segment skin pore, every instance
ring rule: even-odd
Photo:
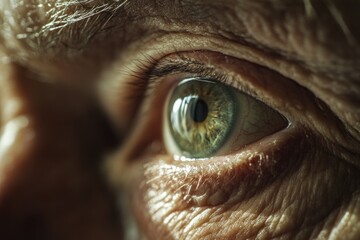
[[[360,52],[359,3],[355,1],[324,1],[248,0],[149,1],[131,0],[125,2],[96,0],[80,1],[23,0],[17,3],[5,0],[0,3],[0,110],[0,236],[10,239],[160,239],[358,239],[360,235],[360,161]],[[290,126],[246,146],[234,146],[233,150],[206,160],[178,161],[165,149],[162,136],[163,126],[162,115],[168,93],[178,81],[193,76],[200,77],[225,76],[225,83],[263,102],[287,118]],[[130,226],[132,221],[136,222],[135,230]]]

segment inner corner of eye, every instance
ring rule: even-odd
[[[163,113],[163,127],[162,131],[165,146],[169,154],[192,159],[200,159],[209,158],[221,154],[229,154],[231,149],[235,146],[239,149],[251,143],[255,142],[284,128],[288,125],[288,121],[278,112],[265,104],[231,86],[226,85],[216,80],[204,78],[188,78],[181,81],[174,87],[167,97]]]

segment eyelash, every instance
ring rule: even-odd
[[[225,73],[213,67],[210,67],[203,63],[178,55],[181,61],[174,61],[168,60],[162,61],[161,65],[157,64],[156,60],[149,58],[146,60],[137,64],[138,72],[131,72],[131,76],[137,77],[137,81],[133,81],[131,82],[141,94],[142,99],[141,102],[146,102],[150,98],[152,94],[161,83],[164,77],[174,74],[190,74],[186,77],[201,77],[213,79],[231,87],[233,87],[260,101],[261,101],[256,93],[249,87]],[[139,94],[135,94],[131,97],[139,98]],[[147,66],[155,66],[151,68]],[[146,114],[149,112],[143,112]]]

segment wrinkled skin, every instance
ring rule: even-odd
[[[314,1],[309,5],[301,1],[191,1],[130,1],[116,11],[108,22],[110,13],[104,11],[41,35],[30,35],[25,39],[16,35],[23,32],[22,18],[41,28],[53,18],[43,13],[52,8],[48,6],[36,8],[34,2],[14,7],[7,1],[0,6],[2,26],[0,56],[0,121],[1,127],[0,150],[0,235],[2,239],[175,239],[360,239],[360,33],[359,4],[354,1]],[[244,89],[286,117],[291,126],[247,146],[204,161],[177,161],[165,149],[162,140],[162,110],[167,93],[175,81],[191,75],[191,71],[177,70],[161,76],[154,75],[159,81],[144,95],[143,83],[137,84],[148,72],[167,61],[182,63],[189,59],[227,75],[235,82],[234,86]],[[64,16],[73,14],[79,9],[91,9],[104,1],[92,1],[85,5],[72,5],[63,12]],[[129,234],[133,214],[139,233]],[[99,24],[107,29],[88,36]],[[4,15],[6,10],[13,18],[11,28]],[[25,15],[35,9],[32,15]]]

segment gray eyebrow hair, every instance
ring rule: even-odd
[[[11,51],[16,52],[33,52],[39,54],[43,51],[51,51],[61,43],[69,45],[73,44],[76,45],[81,44],[85,45],[93,35],[104,30],[108,27],[108,23],[118,14],[119,10],[129,2],[129,0],[41,0],[24,0],[20,1],[4,0],[0,0],[0,49],[11,54]],[[70,38],[72,43],[69,42]]]
[[[121,10],[125,5],[134,0],[20,0],[16,1],[10,0],[0,0],[0,49],[11,56],[17,56],[19,59],[32,57],[26,55],[30,54],[40,55],[45,52],[49,55],[52,52],[61,51],[65,48],[80,49],[88,43],[92,37],[99,33],[106,31],[116,24],[110,22],[114,19],[121,23]],[[300,0],[296,1],[288,0],[259,0],[255,1],[247,0],[237,0],[243,2],[243,4],[255,4],[270,3],[276,5],[285,7],[294,3],[302,3],[307,17],[316,17],[317,11],[315,5],[320,2],[324,3],[350,43],[358,44],[353,34],[344,17],[344,13],[337,7],[336,3],[342,0]],[[199,2],[204,5],[211,1],[206,0],[173,0],[181,5],[195,6]],[[352,5],[357,0],[349,0]]]

